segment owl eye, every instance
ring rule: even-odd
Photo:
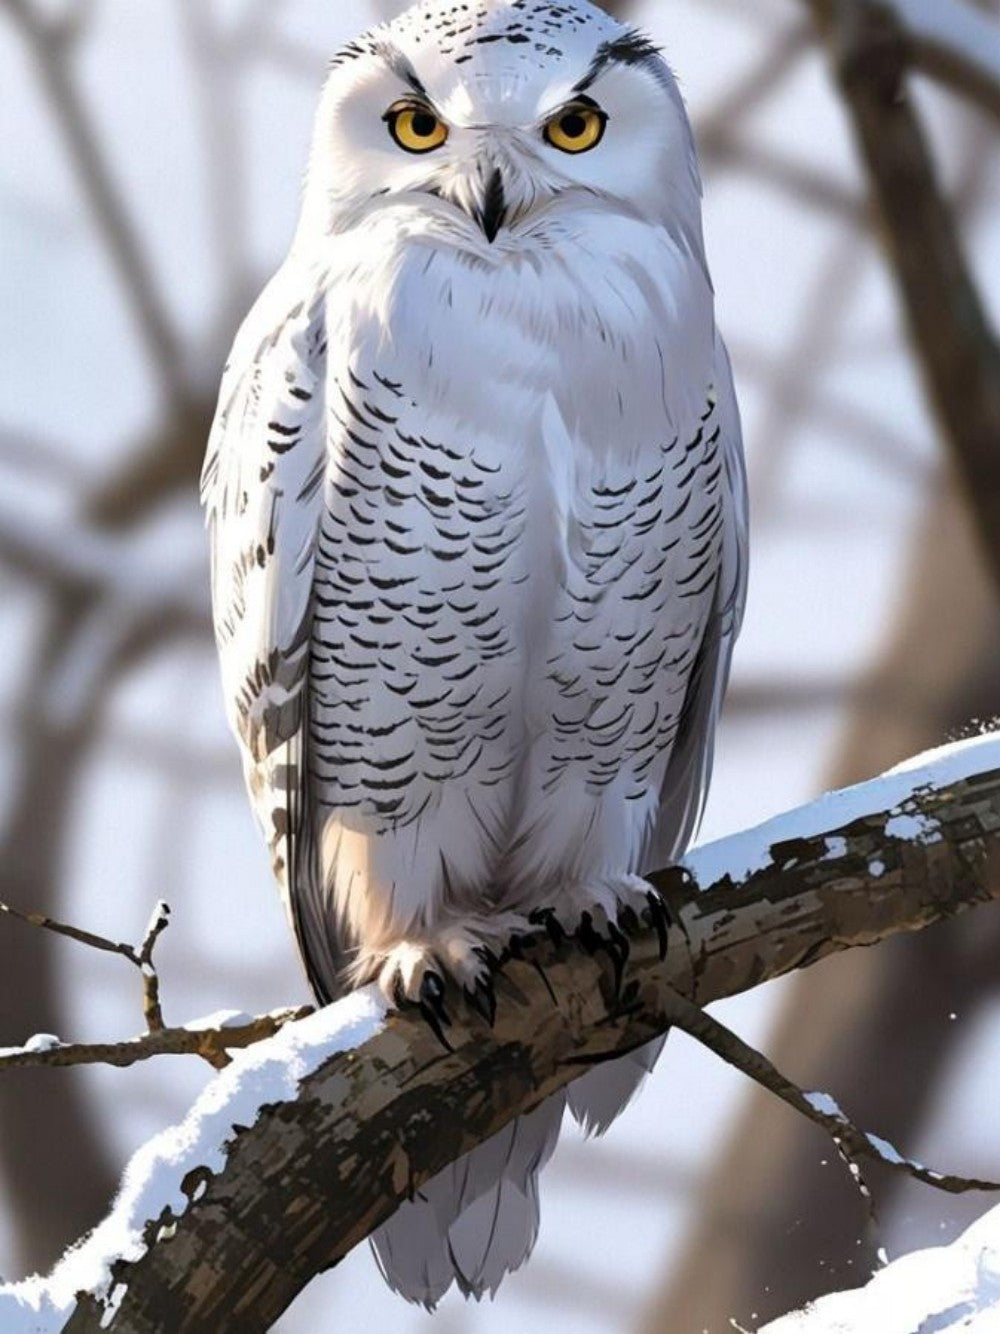
[[[428,153],[442,146],[448,139],[448,128],[428,107],[420,105],[403,105],[390,108],[384,118],[388,125],[389,131],[396,144],[407,152],[417,154]]]
[[[602,110],[594,105],[580,102],[572,104],[562,110],[545,125],[544,134],[546,141],[561,151],[573,154],[585,152],[597,146],[604,136],[608,118]]]

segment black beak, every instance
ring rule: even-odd
[[[505,220],[507,213],[503,179],[500,169],[495,169],[486,184],[482,207],[477,220],[488,241],[492,244]]]

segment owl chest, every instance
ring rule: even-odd
[[[514,777],[530,742],[559,729],[601,728],[613,716],[658,742],[671,717],[652,704],[667,689],[674,692],[678,710],[703,627],[705,594],[711,597],[720,533],[718,432],[710,416],[673,431],[666,420],[622,420],[630,406],[662,402],[659,363],[635,359],[617,379],[595,359],[592,375],[573,376],[573,364],[593,353],[592,339],[540,349],[520,318],[440,325],[441,302],[424,328],[411,318],[356,320],[332,342],[327,381],[327,456],[323,516],[316,556],[312,680],[316,764],[340,805],[371,801],[390,819],[413,818],[436,783],[472,775],[491,785]]]
[[[601,663],[657,623],[671,631],[700,619],[687,614],[713,582],[721,534],[718,433],[709,415],[684,437],[665,435],[619,457],[595,451],[571,436],[552,395],[541,395],[525,419],[470,419],[424,409],[389,373],[373,366],[338,378],[331,384],[329,453],[319,557],[319,594],[356,647],[376,646],[383,669],[390,659],[420,668],[535,660],[543,650],[556,667],[595,652]]]

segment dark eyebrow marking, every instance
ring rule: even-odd
[[[429,104],[433,105],[431,98],[409,59],[392,43],[385,41],[378,44],[377,53],[392,72],[418,96]]]
[[[644,34],[637,30],[630,30],[612,41],[603,43],[599,48],[586,74],[574,87],[574,92],[582,92],[591,87],[611,64],[637,65],[659,56],[662,50]]]

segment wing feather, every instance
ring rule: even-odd
[[[658,815],[643,855],[643,871],[662,869],[684,852],[695,835],[703,813],[712,771],[715,734],[729,677],[733,649],[741,627],[746,600],[748,569],[748,500],[741,427],[728,352],[717,335],[715,384],[725,480],[722,559],[710,616],[688,688],[680,730],[676,738],[662,788]]]
[[[315,874],[309,835],[307,776],[308,682],[315,555],[322,511],[326,452],[324,421],[326,344],[323,285],[288,265],[268,286],[238,334],[225,374],[202,477],[202,492],[211,538],[213,611],[229,722],[239,742],[250,799],[266,836],[287,912],[303,947],[298,902]]]

